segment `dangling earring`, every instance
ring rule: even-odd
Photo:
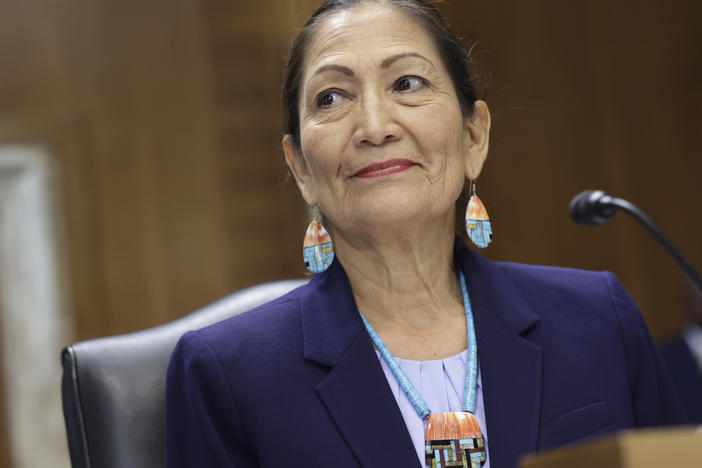
[[[475,245],[480,248],[484,248],[488,246],[492,239],[492,230],[491,225],[487,211],[476,193],[476,179],[471,180],[470,196],[465,219],[467,235]]]
[[[318,206],[313,207],[313,219],[308,226],[303,243],[303,260],[308,270],[313,273],[320,273],[328,269],[334,258],[334,252],[332,239],[327,231],[321,223],[321,214]]]

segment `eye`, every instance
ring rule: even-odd
[[[404,92],[410,92],[418,90],[422,88],[427,85],[427,81],[420,77],[416,76],[403,76],[396,81],[394,85],[394,90]]]
[[[344,95],[338,90],[331,89],[323,92],[318,95],[316,101],[318,108],[329,108],[340,103],[344,99]]]

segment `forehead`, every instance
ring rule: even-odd
[[[433,40],[420,24],[404,12],[394,7],[370,3],[360,7],[338,12],[325,19],[308,46],[304,63],[305,76],[314,71],[316,67],[331,63],[344,62],[355,62],[365,59],[382,61],[388,54],[402,52],[417,52],[429,58],[438,66],[440,62]],[[353,67],[353,63],[344,63]]]

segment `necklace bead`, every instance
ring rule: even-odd
[[[463,297],[463,301],[466,319],[468,359],[466,370],[463,405],[462,410],[474,414],[477,394],[477,373],[478,369],[477,350],[477,345],[471,305],[468,290],[464,273],[459,266],[458,271]],[[373,342],[421,419],[427,419],[432,412],[422,397],[408,378],[373,327],[359,311],[362,320]]]

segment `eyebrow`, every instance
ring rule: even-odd
[[[384,60],[381,64],[381,68],[386,69],[396,61],[403,58],[410,57],[416,57],[422,59],[426,61],[433,66],[435,65],[428,59],[422,55],[418,53],[414,52],[408,52],[406,53],[402,53],[394,55]]]
[[[381,64],[381,68],[386,69],[392,65],[396,61],[403,58],[412,57],[419,58],[426,61],[434,67],[434,64],[428,59],[419,53],[411,52],[407,52],[394,55],[384,60]],[[338,65],[325,65],[316,70],[313,76],[330,71],[336,71],[348,76],[354,76],[354,72],[349,67]]]
[[[336,65],[325,65],[316,70],[313,76],[322,73],[330,71],[337,71],[347,76],[354,76],[354,72],[349,68],[344,66]]]

